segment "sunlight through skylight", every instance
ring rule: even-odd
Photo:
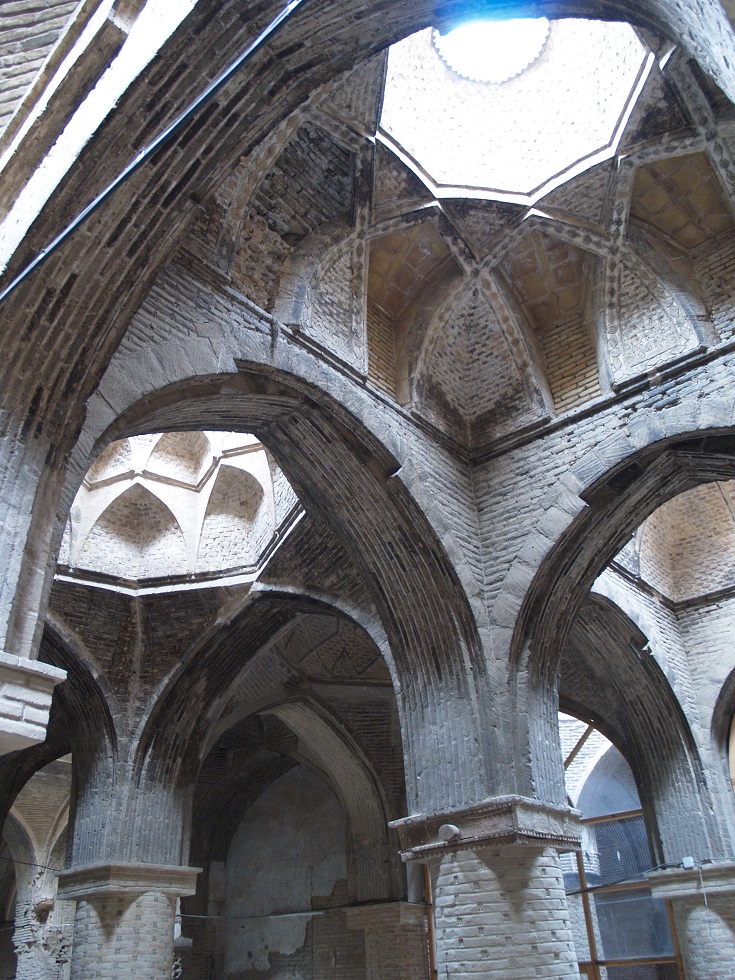
[[[499,84],[519,74],[538,58],[549,35],[549,22],[546,18],[503,20],[471,20],[443,35],[434,30],[433,41],[439,53],[450,69],[469,80]]]
[[[612,156],[655,59],[629,24],[575,19],[556,20],[472,21],[441,38],[441,45],[456,37],[458,54],[441,50],[430,28],[408,37],[390,47],[378,136],[426,185],[435,197],[485,198],[522,204],[533,204],[553,188]],[[477,78],[494,79],[494,84],[477,82]],[[512,32],[524,43],[515,45]]]

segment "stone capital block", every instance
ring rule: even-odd
[[[578,850],[581,846],[580,813],[567,807],[543,803],[523,797],[513,795],[489,799],[467,809],[431,815],[413,815],[391,822],[390,826],[398,831],[401,843],[402,861],[427,860],[444,852],[508,844],[525,844],[553,847],[560,851]]]
[[[0,652],[0,755],[29,747],[45,740],[54,687],[66,678],[65,671],[45,663]]]
[[[176,898],[195,894],[197,877],[202,868],[148,864],[122,863],[111,864],[96,863],[76,867],[58,874],[58,897],[67,900],[88,900],[111,895],[127,894],[133,897],[148,892],[158,892]]]
[[[650,883],[652,893],[655,898],[671,900],[694,898],[702,898],[708,895],[735,895],[735,862],[714,862],[687,869],[679,867],[648,873],[646,877]]]

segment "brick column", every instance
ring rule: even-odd
[[[196,877],[200,869],[157,865],[115,864],[96,864],[72,869],[60,874],[58,894],[61,898],[77,900],[71,966],[71,980],[118,980],[122,977],[134,977],[138,980],[171,980],[174,951],[174,920],[177,897],[194,894]]]
[[[428,956],[426,930],[426,906],[402,902],[388,902],[349,908],[346,913],[348,928],[365,930],[365,980],[383,980],[392,976],[404,980],[429,980]]]
[[[735,863],[715,862],[692,869],[676,868],[647,875],[654,897],[670,901],[673,909],[675,924],[687,980],[710,980],[732,976],[735,963]]]
[[[403,859],[429,862],[432,880],[437,962],[438,977],[525,980],[532,976],[578,980],[579,974],[558,853],[580,847],[578,816],[572,811],[513,796],[491,800],[470,809],[432,816],[410,817],[394,823],[401,837]]]

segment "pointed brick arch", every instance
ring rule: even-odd
[[[402,484],[390,479],[397,465],[385,448],[353,418],[311,388],[275,372],[242,367],[240,376],[198,380],[194,386],[171,386],[122,416],[106,439],[134,431],[159,431],[190,426],[233,429],[237,418],[244,431],[253,431],[271,451],[308,510],[313,509],[337,535],[363,575],[366,588],[381,617],[395,661],[402,704],[410,806],[418,805],[419,794],[427,800],[446,798],[441,805],[455,806],[492,795],[489,766],[495,733],[482,723],[490,693],[473,613],[457,576],[430,526]],[[457,779],[448,787],[441,779],[437,759],[445,756]],[[457,757],[457,744],[465,747]]]
[[[555,730],[556,692],[563,654],[577,615],[596,578],[619,551],[642,521],[670,498],[703,483],[731,479],[735,473],[735,441],[731,434],[714,433],[676,437],[653,445],[624,459],[580,495],[586,506],[568,521],[565,528],[538,566],[521,603],[511,646],[511,659],[515,666],[515,692],[519,707],[518,745],[537,739],[546,744],[549,731]],[[531,761],[525,778],[551,799],[561,794],[557,758],[540,752]]]
[[[707,820],[712,811],[711,790],[694,737],[679,700],[659,664],[646,648],[647,639],[633,622],[609,599],[592,595],[583,603],[572,627],[560,668],[559,695],[562,706],[591,718],[623,754],[635,775],[642,803],[655,823],[655,852],[661,861],[677,859],[682,848],[696,849],[701,855],[728,852],[729,843],[722,839],[722,828]],[[704,815],[699,821],[692,818],[695,813]]]
[[[79,553],[77,565],[103,574],[128,579],[150,578],[170,574],[173,568],[185,570],[187,566],[186,548],[181,528],[169,508],[156,496],[140,484],[134,484],[113,500],[98,519],[90,531]]]

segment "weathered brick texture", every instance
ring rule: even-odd
[[[118,980],[123,976],[140,978],[140,980],[170,980],[173,956],[174,901],[160,892],[147,892],[138,896],[124,894],[104,896],[96,899],[79,901],[76,911],[71,976],[73,980]]]
[[[534,976],[576,978],[578,970],[558,855],[554,850],[522,846],[509,846],[499,849],[463,850],[445,856],[432,867],[438,970],[453,975],[518,980]]]
[[[392,148],[381,124],[388,44],[422,30],[422,55],[453,84],[432,46],[428,26],[445,27],[467,7],[461,0],[328,0],[300,5],[239,74],[0,306],[0,674],[0,791],[8,855],[43,874],[0,873],[0,912],[18,887],[19,976],[62,969],[70,936],[47,870],[69,860],[71,878],[85,865],[204,869],[181,903],[183,976],[218,977],[242,936],[257,937],[244,976],[294,974],[349,980],[424,980],[428,974],[426,910],[398,855],[398,826],[456,819],[514,796],[513,819],[534,807],[568,822],[557,707],[596,719],[631,765],[656,861],[674,866],[690,854],[705,868],[734,859],[735,819],[726,747],[735,706],[735,653],[732,646],[735,533],[734,344],[735,32],[720,0],[563,0],[554,16],[601,17],[637,51],[647,76],[606,160],[579,160],[526,197],[483,188],[438,189],[408,146]],[[99,7],[99,37],[64,62],[94,3],[1,4],[0,130],[25,96],[30,129],[15,119],[1,144],[0,259],[8,281],[254,38],[275,11],[253,0],[210,0],[155,7],[175,25],[146,56],[135,37],[156,5],[125,2]],[[557,851],[539,844],[472,847],[489,831],[431,859],[439,976],[526,980],[579,975]],[[78,893],[71,977],[171,977],[176,899],[156,888]],[[685,968],[697,980],[731,974],[734,909],[726,893],[675,901]],[[236,839],[252,845],[252,887],[264,925],[226,915]],[[279,810],[297,827],[282,844],[258,808],[277,784],[295,787]],[[520,92],[510,125],[520,131],[541,73],[532,66],[501,93]],[[304,844],[275,884],[257,860],[273,846]],[[50,792],[44,765],[71,755],[74,776],[62,799]],[[462,161],[466,146],[441,132],[437,103],[427,137]],[[489,91],[464,78],[455,84],[481,105]],[[545,149],[537,127],[524,134],[535,158]],[[46,685],[24,681],[40,653]],[[310,810],[298,774],[321,787]],[[571,836],[540,831],[543,843],[575,846]],[[570,102],[582,74],[574,70],[561,97]],[[421,92],[429,73],[410,76]]]

